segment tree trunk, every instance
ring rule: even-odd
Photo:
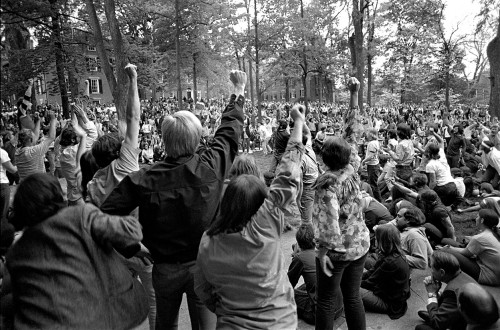
[[[289,84],[289,78],[285,78],[285,101],[288,102],[290,101],[289,92],[290,89]]]
[[[307,83],[308,67],[308,63],[306,53],[306,45],[305,36],[303,36],[303,41],[302,39],[303,44],[302,55],[302,66],[301,64],[303,71],[302,77],[302,81],[304,92],[304,103],[306,110],[306,115],[310,114],[309,113],[308,102]],[[300,3],[301,18],[304,19],[304,11],[303,0],[301,0]]]
[[[65,63],[63,55],[63,51],[61,39],[61,28],[59,20],[60,18],[59,11],[57,7],[57,0],[50,0],[51,11],[52,35],[53,40],[54,44],[54,51],[57,77],[62,106],[63,114],[63,118],[69,119],[70,115],[69,110],[69,103],[67,87],[65,76]]]
[[[447,70],[445,74],[445,105],[448,112],[450,111],[450,99],[449,101],[450,95],[450,69],[448,65],[446,68]]]
[[[207,78],[206,87],[206,100],[208,103],[209,99],[209,81]]]
[[[128,87],[128,78],[125,72],[124,68],[128,62],[127,51],[124,46],[124,40],[121,33],[116,15],[115,4],[115,0],[104,0],[104,6],[105,14],[108,22],[115,61],[117,77],[117,83],[113,95],[120,127],[119,126],[120,132],[124,136],[126,127],[125,125],[126,115],[126,111]],[[109,64],[109,60],[108,62],[105,64]]]
[[[247,56],[249,68],[248,72],[249,76],[250,90],[250,96],[252,107],[254,107],[254,95],[253,70],[252,66],[251,51],[251,41],[249,38],[249,41],[247,45]],[[249,37],[250,35],[251,24],[250,21],[250,4],[248,0],[245,0],[245,5],[247,12],[247,33]]]
[[[500,17],[497,28],[497,33],[493,40],[491,40],[487,47],[487,53],[488,59],[490,63],[490,85],[491,87],[489,105],[489,111],[492,117],[494,116],[500,119]]]
[[[116,88],[116,78],[114,74],[113,69],[109,62],[108,56],[104,42],[101,26],[98,18],[96,12],[93,0],[85,0],[87,12],[89,16],[89,23],[92,29],[97,53],[101,62],[101,67],[104,72],[107,81],[114,98],[116,98],[115,92]]]
[[[197,101],[197,72],[196,63],[197,53],[193,53],[193,95],[193,102],[195,108]]]
[[[245,71],[244,68],[244,64],[242,69],[242,66],[238,51],[236,48],[236,44],[235,46],[235,54],[237,61],[238,65],[238,69],[241,71]]]
[[[372,107],[372,98],[371,100],[372,92],[372,82],[373,84],[372,77],[373,71],[372,66],[373,56],[369,54],[367,56],[367,102],[368,106]]]
[[[175,37],[176,61],[176,73],[177,91],[178,109],[182,111],[182,93],[180,65],[181,65],[180,42],[180,0],[175,0],[175,20],[176,24]]]
[[[363,102],[364,80],[364,60],[363,37],[363,18],[364,0],[353,0],[353,7],[352,16],[354,28],[354,44],[356,64],[355,67],[355,77],[359,80],[360,84],[360,88],[358,94],[358,105],[361,113],[363,113]]]
[[[254,0],[254,14],[255,42],[255,56],[256,78],[256,82],[257,104],[257,113],[259,123],[262,119],[261,108],[261,95],[259,78],[259,43],[258,30],[257,7],[257,0]]]

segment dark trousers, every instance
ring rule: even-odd
[[[306,284],[304,282],[301,286],[294,290],[295,301],[297,306],[297,311],[298,317],[304,321],[309,324],[315,324],[315,319],[316,315],[315,310],[315,303],[308,293],[306,288]]]
[[[446,248],[442,249],[444,251],[451,254],[455,256],[459,262],[460,266],[460,269],[466,273],[477,281],[478,281],[480,273],[480,268],[478,264],[475,259],[473,259],[469,258],[458,252],[454,250]]]
[[[456,207],[461,204],[464,200],[462,196],[459,193],[455,183],[454,182],[450,182],[442,186],[436,186],[435,185],[434,190],[437,194],[443,203],[443,204],[447,206],[451,205],[454,207]]]
[[[412,176],[413,175],[412,168],[410,165],[396,165],[396,175],[401,179],[408,182]]]
[[[451,169],[452,168],[459,168],[460,166],[459,167],[460,160],[460,156],[458,155],[454,156],[446,155],[446,158],[448,163]]]
[[[10,200],[10,187],[8,183],[4,183],[0,184],[0,215],[1,217],[0,219],[3,223],[3,221],[7,221],[7,217]]]
[[[196,262],[192,261],[184,264],[155,264],[153,267],[153,274],[152,279],[156,297],[156,329],[166,329],[171,330],[178,329],[178,316],[183,294],[186,293],[188,306],[192,329],[215,329],[216,323],[216,315],[209,311],[195,293],[194,288],[194,269]]]
[[[372,189],[373,195],[373,196],[377,201],[382,202],[381,197],[377,182],[381,171],[380,172],[380,167],[377,163],[377,165],[367,165],[368,178],[368,182]]]
[[[323,272],[320,263],[316,258],[317,294],[316,317],[316,330],[332,330],[334,324],[336,312],[341,309],[337,297],[343,297],[343,303],[348,330],[361,330],[366,329],[366,325],[365,312],[359,290],[361,282],[366,255],[355,261],[339,261],[331,260],[334,267],[332,271],[333,275],[329,277]]]

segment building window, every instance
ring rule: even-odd
[[[94,46],[88,45],[88,51],[96,51],[96,47]]]
[[[293,90],[293,97],[294,99],[297,98],[296,90]]]
[[[281,99],[285,99],[285,91],[281,91],[280,93],[280,97]]]
[[[92,72],[100,72],[101,70],[99,58],[96,56],[88,56],[87,58],[86,56],[87,71]]]
[[[89,78],[89,82],[90,94],[101,94],[102,92],[102,84],[100,79],[98,78]]]
[[[273,95],[273,100],[277,100],[277,95],[275,92]]]
[[[300,97],[304,97],[304,91],[302,88],[300,91]]]

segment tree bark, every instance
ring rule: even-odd
[[[180,68],[181,62],[180,64],[181,59],[180,48],[180,5],[179,0],[175,0],[175,20],[176,24],[175,37],[176,61],[176,74],[177,90],[178,110],[182,110],[182,94],[181,77]]]
[[[303,41],[302,39],[303,44],[302,55],[302,66],[301,64],[303,71],[302,77],[302,81],[304,92],[304,103],[306,110],[306,115],[309,114],[308,101],[307,85],[308,67],[308,63],[306,53],[306,43],[305,36],[303,36]],[[304,11],[303,0],[301,0],[300,3],[301,18],[304,19]]]
[[[289,86],[289,78],[285,78],[285,101],[288,102],[290,101],[289,94],[290,87]]]
[[[56,72],[58,81],[58,85],[61,98],[62,107],[63,113],[63,117],[67,119],[70,117],[69,108],[69,103],[67,86],[64,71],[65,73],[65,63],[63,55],[63,51],[61,39],[61,28],[59,20],[60,19],[59,10],[57,7],[57,0],[50,0],[51,14],[51,18],[52,36],[54,44],[54,48],[56,67]]]
[[[249,85],[250,96],[252,107],[254,107],[254,91],[253,72],[251,55],[251,39],[249,39],[247,45],[247,55],[249,70],[248,69],[250,87]],[[247,33],[249,37],[250,35],[251,24],[250,13],[250,4],[249,0],[245,0],[245,5],[247,13]]]
[[[196,66],[197,52],[193,53],[193,95],[194,93],[193,98],[194,107],[196,106],[197,100],[197,70]]]
[[[115,4],[115,0],[104,0],[104,6],[105,14],[108,22],[113,50],[115,58],[117,78],[117,83],[113,95],[118,117],[120,124],[120,132],[123,136],[125,133],[125,128],[124,124],[126,119],[126,111],[128,88],[128,78],[126,75],[124,68],[128,62],[126,50],[124,46],[124,41],[116,15]],[[109,65],[109,61],[105,64]]]
[[[487,47],[487,56],[490,63],[490,85],[491,87],[489,105],[489,111],[492,117],[494,116],[500,119],[500,16],[499,18],[496,36],[490,42]]]
[[[363,20],[364,0],[353,0],[353,7],[352,16],[354,28],[354,41],[355,57],[356,61],[355,66],[355,77],[359,80],[360,84],[360,88],[358,94],[358,104],[360,112],[363,113],[363,102],[364,80],[364,60],[363,37]]]
[[[259,123],[262,119],[261,106],[261,95],[259,78],[259,43],[258,30],[257,7],[257,0],[254,0],[254,17],[255,39],[255,56],[256,78],[256,82],[257,104],[257,113]]]

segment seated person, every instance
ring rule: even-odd
[[[373,269],[368,271],[363,274],[360,291],[365,310],[377,313],[387,313],[391,319],[398,319],[406,313],[407,307],[407,300],[410,294],[409,279],[410,275],[410,271],[403,252],[401,248],[401,241],[399,232],[396,227],[390,224],[385,224],[377,227],[375,233],[380,257]]]
[[[476,220],[476,224],[480,232],[479,234],[472,236],[467,246],[463,248],[459,247],[448,247],[443,250],[454,255],[458,259],[461,269],[482,284],[493,286],[500,286],[500,234],[497,226],[499,222],[499,218],[494,210],[488,209],[481,209]]]
[[[388,222],[394,219],[387,208],[383,204],[379,202],[372,196],[370,196],[366,191],[362,191],[364,201],[366,206],[364,210],[365,218],[365,222],[370,232],[373,232],[373,227],[381,221]]]
[[[420,269],[426,269],[433,251],[431,246],[426,236],[425,229],[423,226],[425,219],[419,210],[415,208],[408,209],[404,209],[400,210],[396,219],[396,225],[401,233],[401,248],[405,254],[406,260],[411,268]]]
[[[479,284],[469,283],[464,285],[459,292],[458,297],[458,306],[461,313],[467,324],[467,330],[496,330],[500,329],[499,307],[493,296],[482,287]]]
[[[424,284],[428,293],[427,311],[419,311],[418,314],[426,323],[415,326],[415,330],[444,330],[448,329],[461,330],[465,330],[467,324],[460,312],[457,303],[457,298],[459,290],[465,285],[469,283],[477,283],[472,277],[461,271],[458,260],[451,254],[441,251],[435,251],[431,258],[431,276],[424,278]],[[439,294],[443,282],[447,284],[443,292]]]
[[[426,222],[424,226],[426,229],[426,234],[432,246],[443,245],[460,246],[456,241],[455,229],[451,221],[450,214],[444,205],[440,203],[437,193],[432,190],[422,192],[421,197],[423,205],[423,210],[426,217]]]
[[[458,190],[457,185],[451,173],[450,167],[444,153],[444,150],[435,144],[432,144],[427,147],[426,152],[430,159],[425,169],[427,174],[429,177],[429,187],[437,193],[444,205],[448,206],[451,205],[455,209],[464,201]]]
[[[288,277],[292,286],[296,286],[301,276],[303,277],[305,283],[294,290],[295,299],[297,306],[298,317],[302,319],[309,324],[315,324],[316,287],[316,257],[314,237],[314,231],[311,225],[301,225],[297,231],[296,236],[297,244],[294,244],[294,250],[292,256],[292,261],[288,270]]]

